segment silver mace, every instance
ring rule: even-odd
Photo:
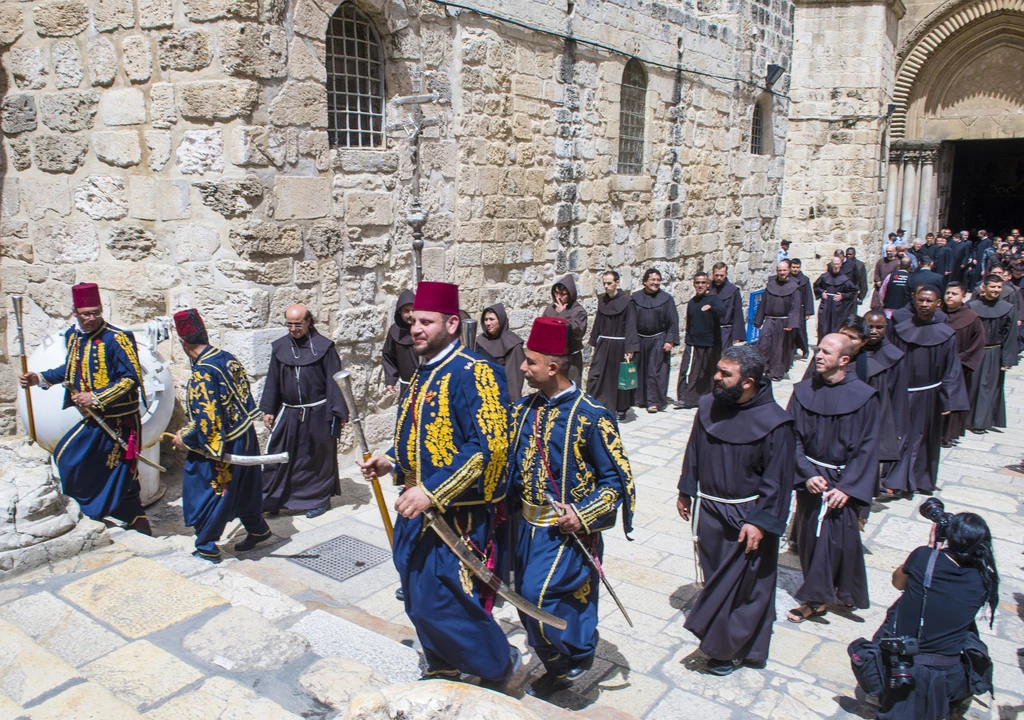
[[[351,383],[351,372],[346,370],[334,374],[333,379],[339,388],[347,405],[357,441],[360,446],[364,462],[370,459],[372,455],[363,427],[364,419],[358,412]],[[382,491],[379,479],[374,472],[371,480],[372,488],[389,542],[393,547],[393,526]]]
[[[21,366],[22,375],[28,374],[28,369],[23,326],[23,296],[19,295],[11,295],[16,324],[17,336]],[[31,393],[31,388],[25,387],[25,394],[29,435],[32,440],[36,442],[36,435],[34,419],[34,414]]]
[[[468,318],[461,321],[462,325],[462,337],[461,335],[462,344],[471,351],[476,351],[477,347],[477,333],[478,321]]]

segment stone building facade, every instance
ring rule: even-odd
[[[2,106],[3,174],[0,286],[9,313],[11,293],[26,295],[28,343],[68,324],[71,283],[97,281],[111,321],[126,327],[191,305],[201,309],[217,344],[237,354],[257,379],[266,372],[269,343],[281,334],[284,307],[299,300],[312,308],[322,332],[334,338],[371,411],[387,410],[378,356],[397,294],[412,283],[411,232],[407,223],[413,172],[408,140],[410,108],[390,101],[415,93],[435,96],[422,113],[439,121],[423,131],[420,155],[422,205],[427,212],[424,278],[459,282],[464,307],[475,315],[494,302],[505,302],[514,328],[523,328],[550,298],[550,284],[563,273],[576,272],[585,304],[594,308],[602,270],[616,268],[635,289],[641,269],[655,264],[684,301],[690,290],[680,279],[723,258],[741,283],[762,281],[776,249],[788,106],[763,88],[767,63],[790,64],[793,6],[788,0],[715,0],[697,3],[474,1],[472,10],[426,0],[135,0],[1,1],[0,41],[6,86]],[[343,133],[353,95],[368,103],[377,86],[343,84],[369,67],[382,82],[381,105],[361,106],[372,125],[367,132]],[[0,428],[13,432],[14,369],[5,353],[0,378]],[[751,118],[756,104],[763,114],[764,143],[774,154],[751,154]],[[389,432],[390,414],[374,411],[369,434],[378,441]],[[622,87],[629,57],[631,108],[622,109]],[[619,142],[624,117],[632,144]]]
[[[857,246],[866,260],[876,258],[887,233],[903,227],[909,240],[948,225],[954,230],[988,229],[995,236],[1021,224],[1024,201],[1024,82],[1019,69],[1024,65],[1024,5],[1018,0],[797,0],[785,188],[780,230],[793,241],[793,253],[825,259],[835,247]]]

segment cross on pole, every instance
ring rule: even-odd
[[[441,125],[442,117],[424,117],[420,105],[436,103],[439,97],[435,94],[417,94],[394,98],[389,104],[396,106],[412,106],[408,116],[404,121],[390,123],[385,127],[388,132],[402,130],[406,132],[409,143],[409,152],[413,170],[411,188],[411,206],[406,216],[406,221],[413,231],[412,245],[415,267],[415,281],[417,286],[422,279],[422,253],[424,245],[423,228],[427,219],[427,213],[422,207],[420,195],[420,139],[424,128]]]

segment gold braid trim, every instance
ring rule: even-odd
[[[430,497],[441,510],[446,510],[450,504],[479,478],[483,470],[484,465],[483,452],[476,452],[460,468],[431,492]]]
[[[585,505],[574,505],[575,512],[588,533],[594,523],[606,515],[614,512],[618,493],[610,488],[603,488],[598,492],[597,496]]]
[[[77,379],[79,363],[79,337],[77,333],[73,333],[68,340],[67,345],[67,359],[65,379],[68,384],[73,388],[78,389]]]
[[[429,462],[436,467],[447,467],[451,465],[458,450],[454,444],[454,432],[451,417],[449,389],[451,374],[447,374],[440,380],[437,396],[437,408],[434,420],[424,426],[424,446],[430,455]]]
[[[572,447],[577,469],[577,483],[570,490],[572,496],[577,502],[591,493],[594,485],[594,476],[589,466],[584,459],[582,451],[585,444],[584,435],[587,429],[592,423],[586,416],[578,415],[578,424],[574,432],[574,440]]]
[[[139,359],[133,338],[127,333],[118,331],[115,335],[115,340],[125,353],[136,374],[140,393],[140,399],[145,405],[145,391],[143,379],[144,372]]]
[[[612,457],[618,468],[623,479],[630,513],[635,511],[635,494],[634,483],[630,466],[621,437],[611,419],[603,415],[598,421],[598,427],[601,433],[603,443]]]
[[[232,477],[232,471],[231,467],[228,463],[218,462],[214,462],[215,474],[214,478],[211,482],[211,486],[217,496],[223,496],[226,488]]]
[[[126,377],[111,385],[109,385],[101,391],[93,393],[94,402],[97,408],[102,410],[114,400],[120,397],[126,393],[134,386],[134,382],[132,378]]]
[[[107,349],[105,345],[97,345],[97,368],[95,373],[94,388],[106,388],[110,383],[107,362]]]
[[[484,498],[486,502],[491,502],[507,467],[508,451],[508,416],[505,406],[501,403],[500,390],[492,370],[485,362],[474,363],[474,376],[476,383],[476,390],[481,402],[476,418],[479,427],[485,438],[490,457],[484,472]]]
[[[189,408],[195,401],[198,405],[199,418],[190,417],[190,420],[198,421],[198,428],[205,438],[204,448],[211,454],[219,457],[223,451],[224,444],[222,422],[215,398],[211,397],[206,383],[212,382],[212,376],[197,369],[193,373],[188,390]]]

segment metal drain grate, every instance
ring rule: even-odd
[[[389,551],[348,536],[342,535],[324,543],[311,547],[290,560],[337,581],[344,581],[364,571],[387,561],[392,556]]]

